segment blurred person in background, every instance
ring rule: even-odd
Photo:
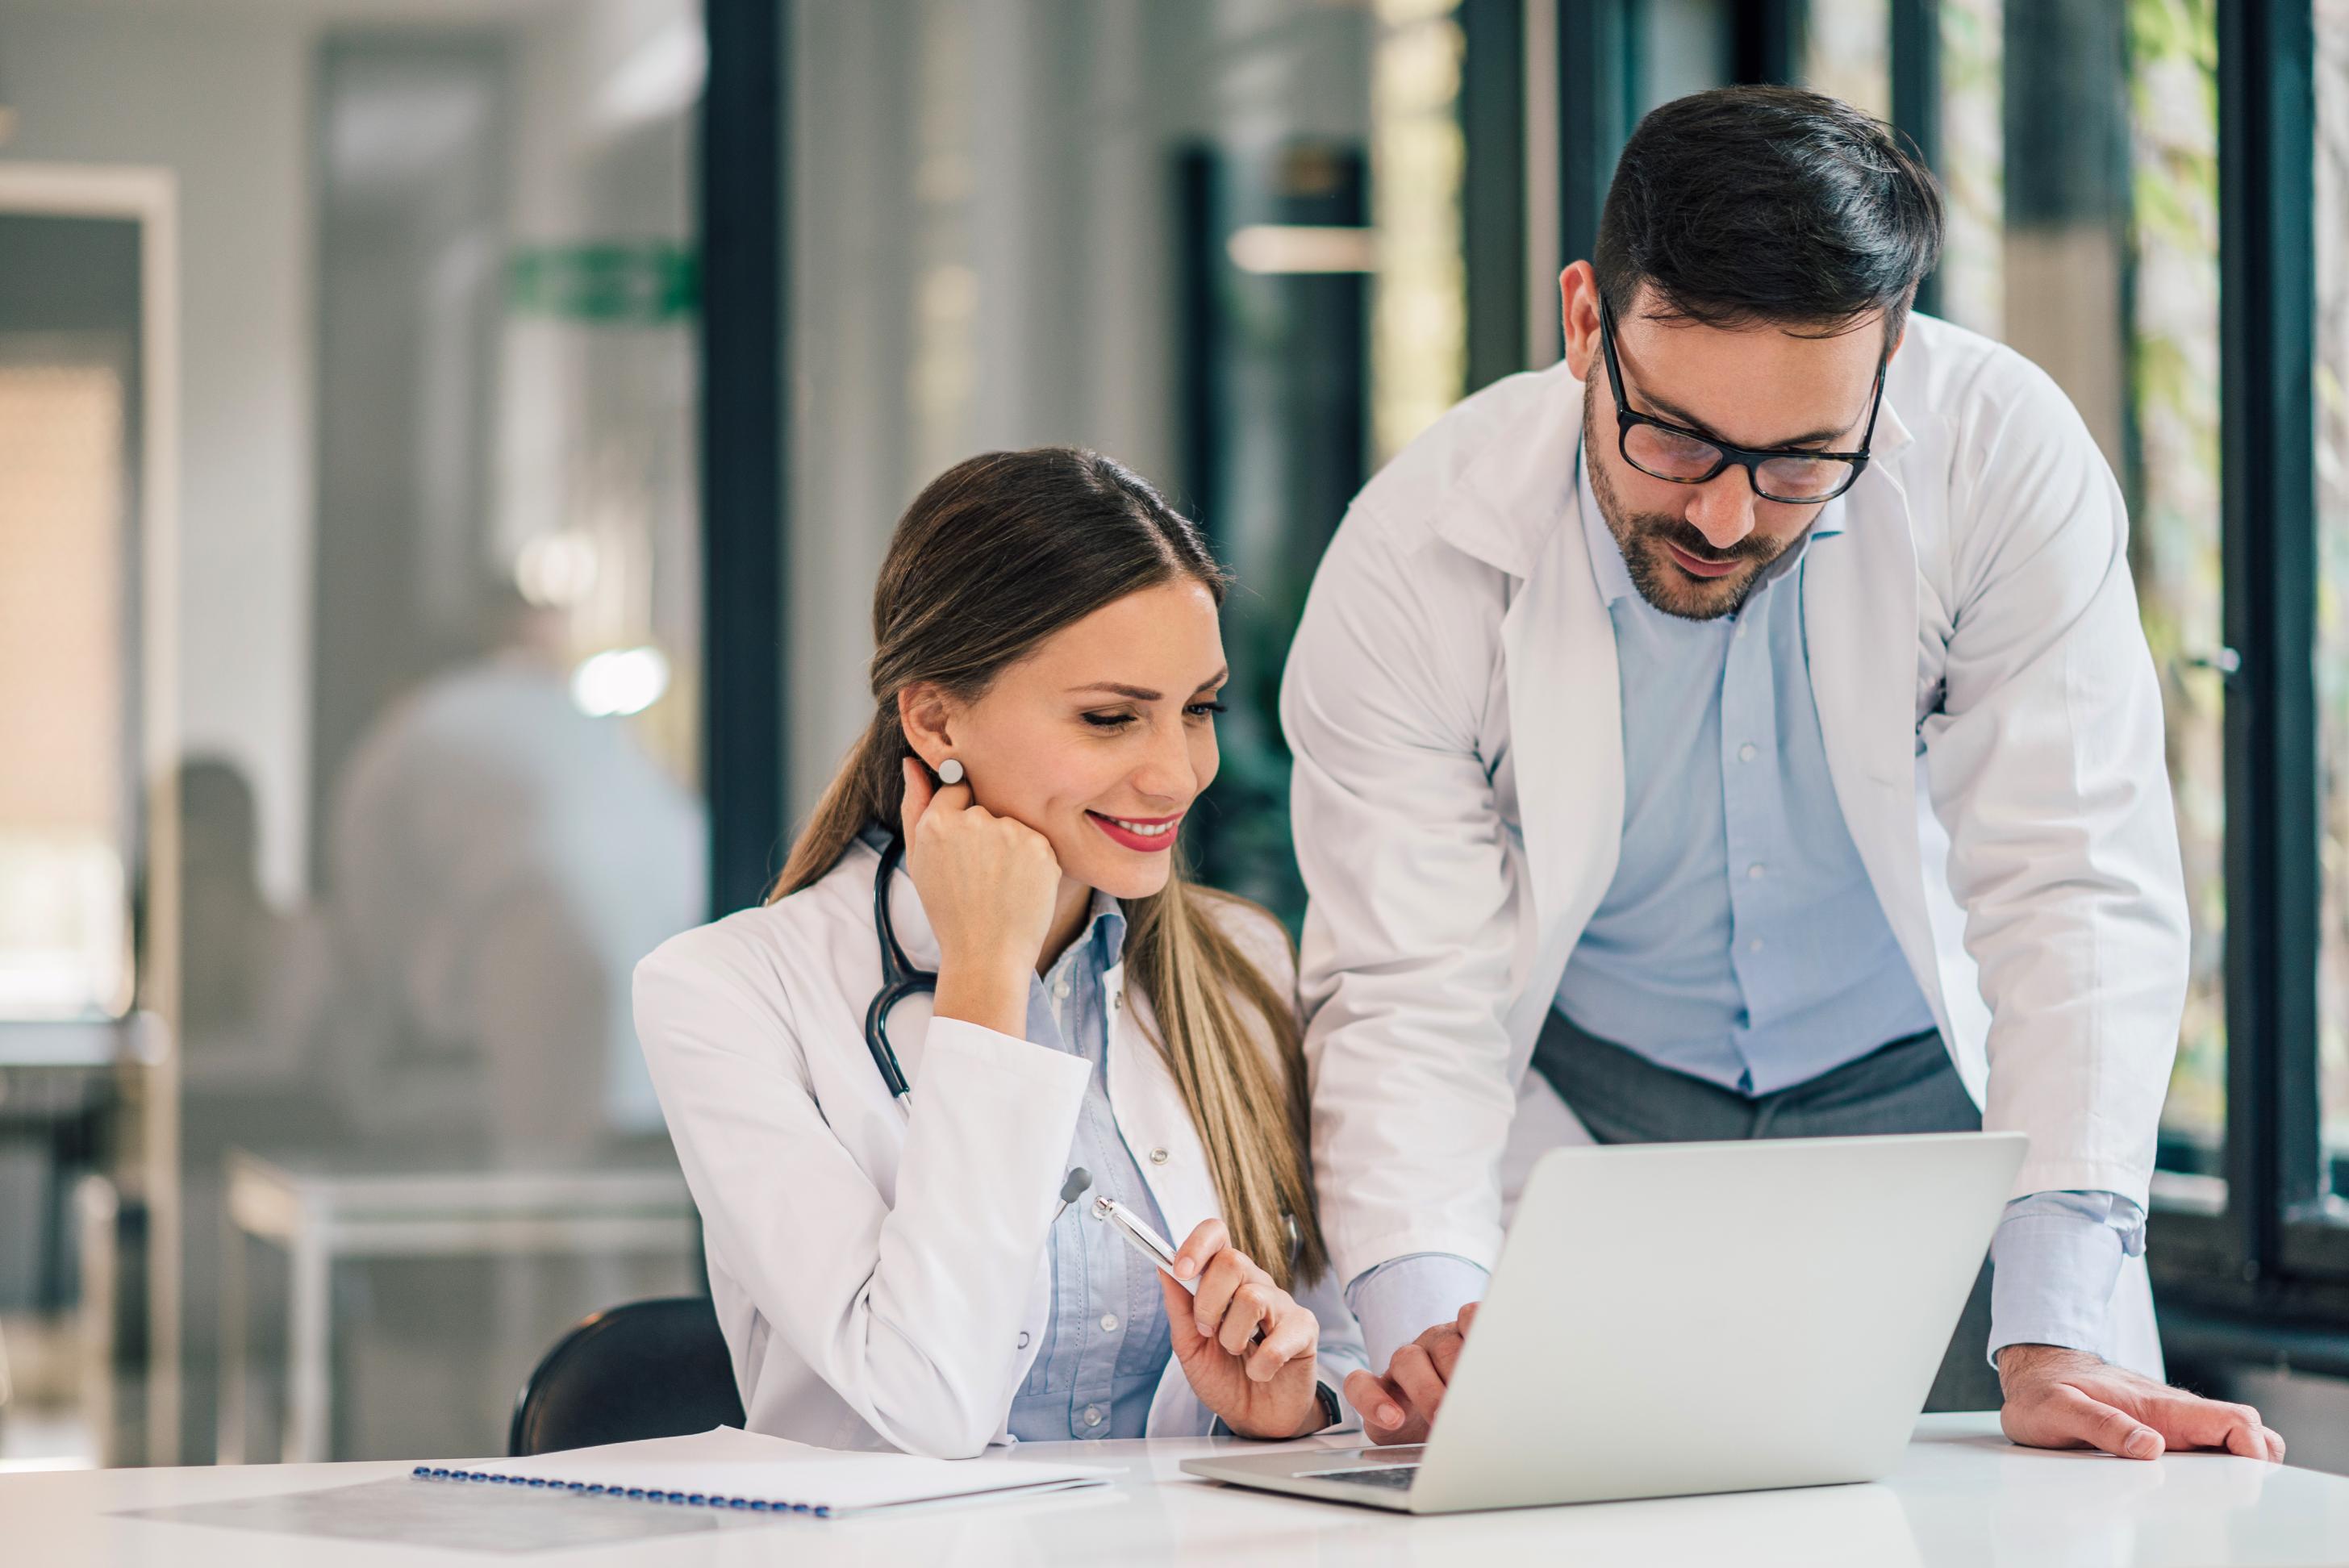
[[[706,915],[706,830],[702,807],[635,742],[623,720],[582,713],[570,690],[560,614],[512,596],[504,603],[492,652],[431,679],[391,707],[356,748],[333,805],[329,842],[334,928],[345,978],[333,1061],[344,1116],[363,1140],[471,1144],[495,1150],[574,1155],[616,1135],[657,1134],[661,1121],[630,1023],[629,974],[639,957]]]
[[[629,975],[637,959],[706,916],[706,830],[701,807],[633,738],[625,719],[585,714],[573,698],[562,615],[508,593],[494,609],[489,651],[430,678],[390,705],[357,745],[336,792],[329,824],[329,905],[341,982],[321,1053],[353,1160],[368,1167],[461,1170],[480,1164],[560,1169],[616,1159],[666,1164],[670,1157],[629,1014]],[[349,1325],[337,1452],[401,1455],[452,1427],[497,1432],[519,1380],[563,1325],[613,1301],[673,1291],[678,1260],[597,1256],[388,1261],[339,1271],[336,1312]]]
[[[191,1100],[217,1101],[218,1114],[258,1114],[268,1098],[291,1095],[316,1100],[316,1085],[307,1082],[316,1026],[334,987],[330,950],[322,923],[314,910],[279,911],[261,885],[259,827],[254,789],[243,770],[224,758],[201,756],[181,766],[177,785],[181,826],[183,966],[181,981],[182,1088]]]

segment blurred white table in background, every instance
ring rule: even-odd
[[[360,1258],[676,1253],[695,1248],[697,1216],[684,1181],[673,1163],[645,1159],[469,1161],[424,1150],[395,1158],[362,1153],[270,1158],[238,1150],[228,1156],[222,1243],[220,1460],[236,1465],[247,1458],[247,1247],[262,1240],[285,1251],[289,1264],[286,1410],[280,1459],[290,1465],[326,1460],[332,1433],[332,1272],[336,1262]]]
[[[1416,1518],[1227,1489],[1184,1476],[1178,1463],[1228,1439],[1023,1445],[1025,1456],[1122,1465],[1126,1476],[1109,1489],[833,1522],[719,1514],[699,1532],[533,1553],[493,1554],[117,1517],[119,1511],[297,1491],[405,1477],[403,1462],[0,1475],[5,1560],[52,1568],[168,1563],[178,1568],[309,1568],[322,1561],[357,1566],[555,1563],[586,1568],[921,1563],[932,1568],[1040,1564],[1364,1565],[1638,1564],[1640,1568],[1771,1563],[1803,1568],[1939,1568],[1992,1563],[2013,1568],[2300,1565],[2349,1562],[2349,1479],[2219,1455],[2172,1455],[2150,1463],[2013,1449],[2000,1436],[1992,1415],[1926,1417],[1899,1471],[1881,1484]],[[597,1508],[648,1505],[555,1498]],[[1005,1449],[973,1463],[1008,1462]]]

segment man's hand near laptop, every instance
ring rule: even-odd
[[[2106,1362],[2088,1352],[2050,1345],[2015,1344],[2002,1347],[1996,1357],[2004,1398],[2001,1426],[2011,1440],[2027,1446],[2064,1449],[2095,1448],[2129,1459],[2154,1459],[2169,1448],[2221,1449],[2240,1456],[2282,1462],[2286,1447],[2281,1435],[2262,1424],[2258,1411],[2249,1406],[2208,1399]]]
[[[1476,1304],[1463,1305],[1454,1320],[1426,1328],[1415,1340],[1395,1350],[1383,1377],[1361,1370],[1348,1374],[1343,1394],[1365,1420],[1365,1433],[1378,1445],[1424,1443],[1476,1312]]]
[[[2278,1463],[2284,1460],[2285,1441],[2249,1406],[2209,1399],[2107,1363],[2089,1352],[2047,1345],[2017,1344],[2004,1346],[1996,1357],[2004,1398],[2001,1424],[2009,1439],[2020,1445],[2054,1449],[2095,1448],[2124,1458],[2150,1460],[2173,1448],[2214,1449]],[[1451,1322],[1433,1326],[1395,1353],[1383,1377],[1361,1370],[1349,1375],[1343,1392],[1364,1419],[1366,1435],[1380,1445],[1424,1443],[1477,1310],[1471,1303]]]

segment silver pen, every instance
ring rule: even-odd
[[[1092,1217],[1108,1222],[1131,1244],[1186,1291],[1195,1295],[1198,1287],[1195,1280],[1185,1280],[1174,1273],[1173,1264],[1175,1253],[1172,1245],[1130,1209],[1107,1195],[1097,1195],[1092,1205]]]

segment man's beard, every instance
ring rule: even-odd
[[[1589,399],[1585,397],[1584,461],[1605,523],[1623,558],[1634,586],[1650,605],[1674,617],[1700,622],[1734,615],[1763,583],[1768,568],[1794,541],[1775,542],[1753,532],[1726,552],[1716,549],[1683,517],[1662,513],[1627,514],[1603,465],[1597,460],[1598,418]],[[1708,581],[1697,579],[1673,564],[1662,548],[1667,542],[1706,562],[1737,561],[1751,563],[1744,574]]]

